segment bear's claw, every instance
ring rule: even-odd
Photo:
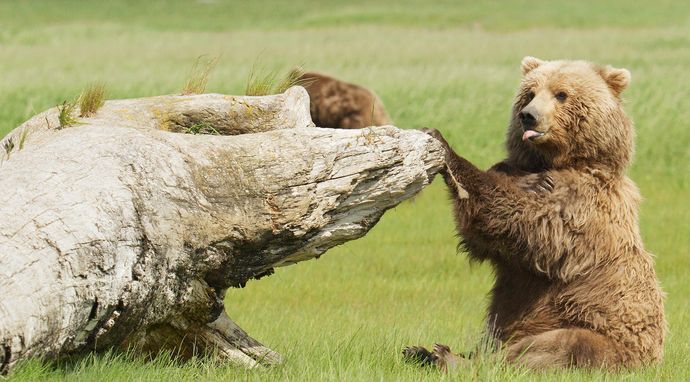
[[[436,356],[431,352],[424,347],[420,346],[410,346],[405,348],[402,352],[404,361],[411,362],[425,366],[435,364]]]
[[[545,175],[540,184],[541,187],[546,190],[550,192],[554,190],[555,184],[553,180],[550,175]]]
[[[542,172],[541,174],[535,174],[536,179],[525,179],[528,180],[527,184],[522,187],[528,192],[536,194],[537,193],[549,193],[554,191],[555,187],[555,182],[551,176]]]
[[[448,145],[445,139],[441,133],[441,132],[436,129],[428,128],[424,127],[426,128],[419,129],[426,134],[431,136],[441,142],[444,146],[448,146]]]

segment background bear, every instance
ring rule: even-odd
[[[352,129],[393,124],[383,104],[376,94],[361,86],[345,82],[319,73],[308,72],[303,74],[298,78],[297,83],[303,86],[307,91],[310,97],[310,110],[312,119],[316,126],[320,127]]]
[[[508,159],[483,172],[454,152],[438,131],[428,131],[443,143],[447,153],[444,177],[453,199],[457,229],[472,260],[491,262],[496,276],[487,319],[496,343],[505,349],[508,360],[534,368],[561,367],[635,367],[661,361],[666,328],[663,309],[663,295],[654,272],[652,256],[645,251],[638,228],[639,190],[624,173],[633,155],[634,131],[630,120],[622,109],[620,95],[630,81],[628,70],[599,66],[583,61],[546,61],[526,56],[522,62],[523,79],[514,105],[507,140]],[[444,345],[437,345],[432,353],[421,347],[406,348],[406,356],[445,366],[459,361]]]

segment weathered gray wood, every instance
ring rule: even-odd
[[[167,96],[107,102],[93,117],[80,119],[80,124],[60,128],[55,108],[38,115],[3,138],[0,147],[12,140],[14,147],[0,164],[0,366],[6,370],[28,356],[56,357],[85,351],[134,346],[153,352],[173,347],[183,355],[212,354],[247,366],[280,362],[280,356],[246,335],[225,313],[223,299],[226,288],[242,286],[249,280],[273,273],[274,268],[317,257],[335,245],[363,236],[387,210],[420,191],[443,165],[442,146],[424,133],[387,126],[357,130],[314,129],[309,116],[309,100],[303,88],[295,87],[280,95],[263,97],[236,97],[221,95]],[[180,134],[196,124],[208,125],[225,135]]]

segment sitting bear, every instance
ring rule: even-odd
[[[507,138],[508,158],[484,172],[453,151],[437,130],[426,130],[445,146],[447,163],[442,173],[453,200],[456,226],[471,260],[490,262],[496,275],[486,320],[494,343],[505,352],[506,360],[532,368],[574,367],[597,368],[631,368],[659,362],[662,357],[666,327],[663,308],[663,295],[654,271],[652,255],[645,250],[639,233],[638,216],[639,194],[635,184],[624,174],[633,154],[634,126],[622,108],[620,95],[630,81],[628,70],[599,66],[583,61],[546,61],[527,56],[522,62],[523,79],[513,107]],[[431,352],[419,346],[405,349],[405,357],[446,368],[462,361],[444,345],[436,345]]]
[[[321,127],[333,128],[354,129],[375,126],[388,125],[392,123],[390,118],[383,104],[376,94],[363,87],[345,82],[319,73],[308,72],[300,75],[297,80],[307,91],[310,97],[310,110],[312,119],[316,126]]]

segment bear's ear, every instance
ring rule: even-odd
[[[609,87],[613,92],[616,96],[620,95],[630,82],[631,78],[631,73],[626,69],[620,68],[614,68],[610,66],[606,66],[601,72],[601,75]]]
[[[539,59],[531,56],[527,56],[522,59],[521,66],[522,74],[525,75],[534,69],[545,63],[545,61]]]

